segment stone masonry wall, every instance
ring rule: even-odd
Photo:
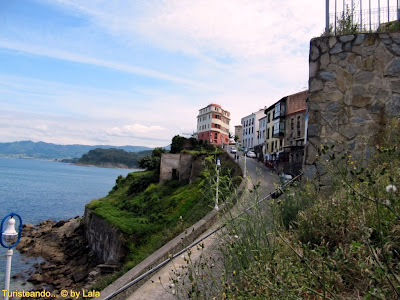
[[[173,178],[173,173],[176,172],[176,175],[179,180],[188,180],[190,176],[193,156],[190,154],[185,153],[177,154],[163,153],[161,157],[160,172],[160,182],[162,183]]]
[[[359,161],[367,161],[374,153],[376,145],[380,143],[385,127],[389,119],[398,118],[400,113],[400,33],[372,33],[315,38],[310,42],[309,71],[309,89],[308,108],[309,118],[304,170],[306,178],[313,179],[318,179],[321,185],[329,185],[328,178],[324,178],[325,169],[318,159],[318,150],[321,145],[334,144],[337,152],[350,154]]]

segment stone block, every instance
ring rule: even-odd
[[[338,56],[340,60],[345,60],[347,57],[348,53],[347,52],[343,52],[338,55]]]
[[[343,47],[342,43],[337,43],[332,49],[331,47],[330,54],[338,54],[342,52],[344,50],[342,49]]]
[[[354,75],[358,70],[353,64],[347,64],[347,69],[350,73],[350,74]]]
[[[400,56],[400,45],[398,44],[392,44],[392,47],[391,47],[393,51],[396,55]]]
[[[389,35],[393,41],[394,42],[398,44],[400,44],[400,33],[398,32],[394,32],[396,33],[389,33]]]
[[[373,72],[366,71],[362,71],[357,73],[356,73],[354,77],[354,83],[357,84],[366,84],[370,83],[373,79],[375,75]]]
[[[349,51],[347,52],[351,51],[352,47],[352,45],[349,41],[348,43],[345,43],[343,47],[344,52],[345,51]]]
[[[327,68],[326,67],[329,65],[330,61],[330,58],[328,53],[325,53],[321,55],[320,62],[320,67],[322,70]]]
[[[390,102],[386,104],[386,115],[389,117],[399,117],[400,115],[400,96],[394,96]]]
[[[374,56],[371,56],[367,57],[367,58],[363,60],[363,70],[368,71],[373,71],[374,69]]]
[[[378,35],[381,40],[384,39],[390,39],[390,38],[389,34],[385,33],[379,33]]]
[[[364,85],[353,85],[352,90],[353,96],[362,96],[366,94],[366,89]]]
[[[325,94],[324,97],[326,100],[333,102],[341,102],[343,99],[343,93],[340,93],[342,92],[336,90],[336,91],[328,93]]]
[[[331,81],[335,79],[336,77],[336,76],[333,72],[329,71],[321,71],[319,74],[319,76],[323,79],[327,81]]]
[[[329,38],[329,48],[332,48],[337,42],[337,38],[334,36],[333,36]]]
[[[354,40],[355,36],[351,34],[352,35],[343,35],[339,37],[340,42],[345,43],[349,42],[353,40]]]
[[[319,69],[318,67],[318,63],[316,62],[310,62],[309,65],[309,78],[315,77],[318,69]]]
[[[337,86],[340,91],[344,92],[350,88],[352,84],[352,77],[351,73],[346,70],[342,68],[337,71],[338,75],[336,80]]]
[[[353,97],[351,105],[355,106],[356,107],[364,107],[371,103],[371,97],[367,96],[363,96],[359,95]]]
[[[368,34],[365,39],[364,45],[367,46],[365,47],[371,46],[375,44],[376,38],[375,34]]]
[[[389,83],[391,84],[391,88],[392,92],[396,93],[400,93],[400,80],[393,80]]]
[[[385,71],[384,75],[388,76],[399,77],[400,75],[400,58],[398,58],[393,61],[393,62],[388,65]]]
[[[362,53],[363,47],[361,46],[354,46],[353,44],[352,51],[352,52],[358,55],[361,55]]]
[[[360,45],[365,41],[366,35],[367,34],[358,34],[356,37],[355,42],[354,40],[353,45]]]
[[[337,113],[339,111],[340,107],[339,103],[337,102],[332,102],[326,106],[325,111],[329,113]]]
[[[310,93],[318,91],[323,89],[323,85],[322,81],[315,78],[314,78],[310,80],[309,87],[309,91]]]
[[[312,137],[313,136],[319,136],[321,130],[321,126],[318,124],[309,124],[308,129],[307,135]]]
[[[316,46],[312,45],[310,51],[310,60],[313,61],[317,60],[318,59],[320,55],[319,50]]]
[[[359,133],[359,128],[358,126],[348,125],[344,125],[346,126],[341,126],[339,130],[340,134],[350,140],[357,136]]]
[[[372,114],[376,114],[380,112],[381,112],[382,108],[383,110],[384,105],[381,103],[377,102],[375,103],[371,106],[370,111]]]
[[[364,118],[356,117],[352,117],[350,120],[352,124],[353,124],[357,125],[362,126],[366,124],[366,122]]]

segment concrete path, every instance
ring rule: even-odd
[[[174,270],[179,270],[183,266],[188,265],[182,256],[174,259],[152,276],[150,280],[147,281],[127,298],[129,300],[172,300],[177,298],[173,294],[174,290],[174,286],[171,285],[171,277],[174,277]],[[254,159],[246,158],[246,167],[247,171],[246,186],[246,190],[252,189],[254,185],[260,184],[259,193],[260,197],[264,197],[275,189],[278,182],[278,176],[265,167],[263,164],[259,163]],[[202,252],[211,253],[216,249],[218,240],[215,234],[204,240],[204,249],[199,251],[196,246],[191,249],[191,257],[192,261],[198,260]],[[221,217],[219,221],[201,236],[205,236],[218,227],[225,218]],[[239,159],[239,164],[243,170],[245,159],[242,154]],[[245,192],[242,197],[242,199],[249,199],[249,195]],[[240,202],[240,207],[244,208],[248,202],[246,203]]]

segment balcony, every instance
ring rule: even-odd
[[[273,138],[279,138],[284,136],[285,132],[285,131],[282,127],[282,129],[277,128],[279,129],[275,130],[274,130],[273,134]]]

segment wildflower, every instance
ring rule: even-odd
[[[173,283],[172,282],[169,286],[171,289],[175,287],[175,284]]]
[[[236,238],[234,239],[238,239],[239,238],[238,235],[233,236]]]
[[[386,187],[386,191],[389,193],[391,192],[396,193],[397,191],[397,187],[394,185],[389,185]]]

